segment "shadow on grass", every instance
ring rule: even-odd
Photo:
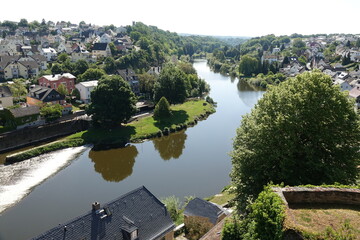
[[[114,128],[110,129],[98,128],[92,128],[90,129],[82,135],[82,137],[87,143],[91,143],[95,145],[96,146],[102,146],[99,148],[103,149],[110,148],[118,146],[118,147],[125,146],[126,143],[128,143],[132,135],[136,133],[135,127],[131,126],[121,126]]]
[[[189,116],[186,111],[182,110],[173,110],[172,112],[172,116],[168,118],[160,120],[155,122],[154,125],[160,129],[164,129],[166,127],[172,127],[170,126],[175,125],[184,124],[189,118]]]

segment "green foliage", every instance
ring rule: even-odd
[[[55,120],[61,117],[62,113],[62,109],[63,109],[61,105],[59,104],[48,104],[50,103],[46,104],[42,107],[41,107],[40,111],[40,115],[45,118],[46,122],[50,122]]]
[[[78,82],[94,80],[98,80],[99,79],[105,75],[106,75],[105,71],[101,69],[88,68],[83,74],[78,75],[77,79],[76,81]]]
[[[14,82],[13,84],[9,84],[7,85],[10,89],[13,95],[13,97],[18,98],[27,94],[27,90],[25,86],[24,80],[22,79],[14,79],[13,82]]]
[[[51,68],[51,73],[54,74],[58,74],[62,73],[63,69],[62,71],[62,67],[61,64],[57,63],[54,63]]]
[[[89,65],[88,62],[82,59],[80,59],[75,62],[74,70],[74,74],[77,76],[84,73],[85,72],[89,69]]]
[[[156,79],[157,78],[153,75],[146,73],[142,74],[138,74],[140,88],[140,92],[144,94],[146,99],[153,99],[154,91],[154,87]]]
[[[360,231],[353,227],[348,219],[346,219],[342,225],[340,229],[335,230],[335,229],[329,226],[326,229],[324,234],[322,234],[323,239],[330,240],[353,240],[358,239],[359,234],[360,236]]]
[[[255,58],[248,55],[245,55],[241,57],[239,65],[239,72],[245,75],[246,76],[250,76],[259,72],[259,63],[258,59]]]
[[[161,199],[161,201],[166,207],[168,212],[169,212],[171,218],[175,223],[179,217],[180,218],[181,211],[180,206],[181,208],[179,199],[174,196],[171,196]]]
[[[11,112],[7,109],[2,109],[4,110],[0,110],[0,126],[4,127],[0,130],[0,132],[4,132],[10,130],[12,130],[16,128],[16,122],[14,117]]]
[[[209,218],[202,217],[198,216],[189,216],[184,219],[185,227],[185,236],[187,239],[194,240],[198,240],[214,226],[210,221]]]
[[[134,94],[130,89],[130,85],[119,76],[112,75],[114,76],[104,76],[99,80],[98,85],[91,93],[91,97],[92,101],[87,110],[87,113],[91,115],[92,113],[92,118],[95,123],[101,126],[106,127],[116,126],[127,121],[134,114],[136,110],[135,103],[136,105],[136,98]]]
[[[239,220],[238,221],[235,217],[230,220],[226,220],[226,221],[222,230],[221,237],[222,240],[239,240],[242,233]]]
[[[170,105],[166,98],[164,97],[162,97],[158,103],[156,105],[154,111],[154,117],[155,119],[160,121],[163,119],[165,119],[171,116],[171,112]]]
[[[80,93],[78,89],[76,88],[74,88],[71,93],[71,96],[74,96],[76,99],[77,100],[81,99],[80,98]]]
[[[257,238],[263,240],[281,240],[283,233],[283,224],[285,217],[285,206],[281,198],[277,194],[273,192],[270,186],[267,186],[259,195],[255,202],[250,205],[250,213],[248,217],[248,221],[253,222],[253,228]]]
[[[69,93],[66,86],[64,84],[60,84],[57,89],[57,91],[61,94],[67,96],[65,95],[69,95]]]
[[[237,188],[237,198],[240,208],[244,209],[248,198],[256,197],[262,189],[268,182],[272,181],[276,184],[283,183],[287,185],[314,184],[332,184],[336,182],[344,184],[354,183],[358,174],[357,168],[360,157],[358,149],[360,142],[360,136],[359,119],[353,108],[353,103],[337,88],[333,87],[331,78],[319,72],[306,72],[282,83],[277,87],[271,87],[251,112],[243,117],[241,126],[237,131],[237,136],[234,141],[234,149],[232,153],[232,162],[233,166],[231,177]]]
[[[187,82],[188,78],[184,72],[174,65],[170,64],[163,68],[158,80],[155,84],[154,95],[155,93],[155,101],[159,101],[161,97],[165,97],[169,102],[173,104],[178,103],[183,103],[187,96]]]
[[[66,53],[60,53],[57,58],[57,60],[58,62],[63,63],[67,60],[69,59],[69,55]]]

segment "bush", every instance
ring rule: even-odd
[[[168,212],[169,212],[171,219],[175,222],[179,219],[181,214],[180,207],[180,203],[179,199],[174,196],[170,196],[163,199],[161,199],[161,201],[166,207]]]
[[[199,239],[206,233],[214,226],[210,221],[209,218],[202,217],[198,216],[188,216],[190,217],[186,217],[184,222],[185,224],[185,237],[191,240],[195,240]]]
[[[162,120],[167,118],[171,116],[170,104],[169,103],[165,97],[162,97],[158,103],[156,104],[154,112],[154,119],[158,120]]]

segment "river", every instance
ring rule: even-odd
[[[71,219],[90,210],[92,202],[97,201],[104,203],[114,199],[144,184],[158,198],[174,195],[182,201],[187,196],[207,197],[217,193],[230,182],[229,174],[231,169],[231,160],[228,154],[232,149],[232,141],[240,124],[241,116],[249,112],[256,103],[262,96],[263,91],[258,91],[244,82],[217,73],[211,72],[205,61],[195,61],[194,66],[200,77],[204,79],[211,85],[211,97],[218,103],[216,113],[210,115],[208,119],[200,122],[192,128],[168,136],[137,144],[131,144],[125,148],[102,151],[92,151],[90,147],[71,148],[10,165],[0,165],[0,239],[27,239],[35,236],[61,223]]]

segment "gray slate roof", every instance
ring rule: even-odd
[[[105,51],[107,47],[108,44],[106,43],[95,43],[92,49],[93,50]]]
[[[12,95],[10,88],[7,86],[0,86],[0,98],[3,97],[11,97]]]
[[[199,216],[209,218],[211,223],[216,224],[217,220],[224,212],[220,207],[212,203],[199,198],[195,198],[189,202],[185,208],[184,215],[189,216]]]
[[[138,240],[147,240],[160,238],[175,228],[175,226],[170,217],[164,205],[148,190],[143,186],[122,196],[115,200],[106,204],[96,211],[93,210],[64,224],[59,225],[37,237],[32,239],[40,240],[45,239],[59,239],[63,240],[70,239],[100,239],[104,240],[109,239],[126,239],[127,234],[135,230],[138,230]]]
[[[65,98],[65,96],[61,94],[54,89],[49,88],[36,85],[32,87],[30,87],[29,92],[29,96],[36,99],[40,100],[43,102],[50,102],[64,100]]]
[[[10,109],[10,111],[16,119],[17,118],[26,116],[37,115],[35,114],[40,114],[40,107],[38,106],[27,106],[29,107],[20,108]]]

